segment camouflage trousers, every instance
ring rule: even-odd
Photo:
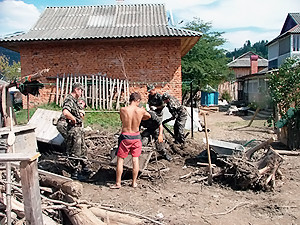
[[[84,136],[84,131],[82,127],[80,126],[69,126],[67,122],[63,120],[61,122],[60,119],[57,123],[57,129],[61,134],[64,137],[66,146],[66,150],[69,155],[73,155],[77,157],[82,157],[86,156],[86,146]]]
[[[183,115],[179,115],[176,119],[174,125],[174,131],[175,141],[179,143],[184,143],[185,141],[185,136],[184,132],[185,124],[187,119],[187,115],[185,114],[181,114]]]
[[[158,127],[156,130],[150,129],[149,128],[145,130],[141,133],[142,141],[142,145],[145,146],[151,141],[151,137],[153,139],[155,143],[155,147],[158,153],[162,155],[168,154],[167,153],[165,149],[164,143],[159,143],[158,141],[159,131]]]

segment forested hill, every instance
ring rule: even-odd
[[[1,47],[0,48],[0,55],[2,55],[6,56],[9,60],[9,64],[12,65],[14,61],[17,63],[20,61],[20,54],[18,52],[12,51],[8,49]]]
[[[226,57],[232,60],[237,58],[243,54],[250,51],[255,52],[253,53],[257,54],[266,59],[268,59],[268,49],[266,45],[268,43],[267,39],[266,41],[264,40],[257,42],[252,45],[251,46],[251,42],[249,40],[245,42],[244,46],[231,52],[226,53]]]

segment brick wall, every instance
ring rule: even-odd
[[[166,91],[175,96],[181,101],[181,68],[180,39],[151,39],[143,40],[134,39],[123,41],[116,40],[108,41],[101,40],[99,41],[90,41],[86,40],[78,41],[70,41],[30,43],[24,44],[20,49],[21,58],[22,76],[30,74],[49,67],[51,71],[39,80],[46,85],[44,89],[40,90],[41,95],[37,97],[30,95],[30,107],[38,104],[51,102],[55,100],[55,95],[49,95],[55,92],[55,79],[47,79],[47,77],[56,77],[57,74],[88,74],[105,73],[108,77],[124,79],[124,75],[122,72],[122,64],[119,58],[123,58],[126,73],[130,83],[130,92],[139,91],[143,97],[143,101],[146,101],[147,96],[146,87],[146,83],[156,83],[159,91],[162,93]],[[26,102],[26,97],[22,99]],[[27,108],[26,103],[23,108]]]
[[[252,74],[251,73],[251,67],[232,67],[234,68],[230,68],[234,71],[236,78],[239,78],[244,76]],[[258,67],[258,71],[256,72],[258,72],[264,69],[266,67]]]

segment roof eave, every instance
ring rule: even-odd
[[[184,57],[194,46],[199,40],[202,37],[200,36],[194,36],[192,37],[185,37],[181,38],[181,57]]]

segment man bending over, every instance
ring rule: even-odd
[[[126,107],[122,107],[120,111],[120,118],[122,122],[122,132],[119,138],[119,145],[117,153],[116,184],[110,187],[114,189],[117,189],[121,187],[121,177],[123,172],[123,168],[124,158],[127,158],[129,151],[132,156],[132,163],[133,167],[132,174],[133,179],[132,182],[132,187],[137,187],[137,178],[139,170],[139,158],[138,158],[141,154],[142,147],[141,136],[139,132],[139,127],[142,120],[148,120],[151,116],[144,108],[140,108],[139,106],[141,99],[141,95],[136,92],[131,94],[129,99],[130,105]]]

